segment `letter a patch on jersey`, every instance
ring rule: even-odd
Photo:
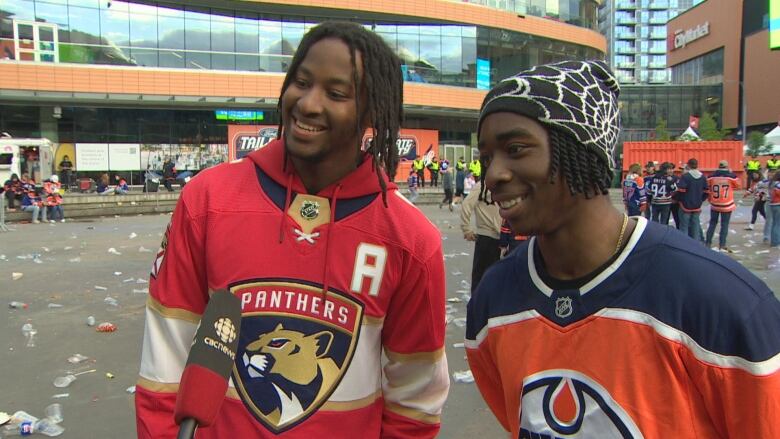
[[[156,279],[159,272],[160,272],[164,259],[165,254],[168,244],[169,236],[171,228],[171,223],[169,222],[165,232],[161,243],[156,255],[151,272],[151,276]]]
[[[236,389],[247,410],[265,427],[277,434],[294,427],[312,415],[327,401],[342,379],[354,355],[361,326],[364,305],[354,298],[340,292],[331,290],[325,295],[319,286],[293,280],[258,279],[239,282],[230,286],[230,291],[241,300],[242,317],[238,348],[232,374]]]

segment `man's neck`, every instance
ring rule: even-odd
[[[571,216],[567,223],[552,233],[539,236],[537,240],[548,273],[551,277],[561,280],[577,279],[590,273],[610,259],[615,253],[625,216],[612,206],[608,196],[599,196],[593,199],[580,201],[577,207],[577,214]],[[628,241],[636,225],[635,220],[629,220],[623,234],[621,247]]]
[[[341,180],[356,169],[359,165],[356,156],[355,160],[342,162],[337,165],[332,166],[324,162],[311,162],[290,157],[292,164],[309,194],[317,194],[323,189]]]

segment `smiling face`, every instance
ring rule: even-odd
[[[349,48],[343,41],[335,38],[325,38],[312,45],[296,72],[292,73],[292,80],[282,96],[281,106],[286,149],[292,159],[312,163],[319,163],[323,166],[355,166],[363,129],[357,130],[357,111],[355,102],[356,86],[353,80],[353,71]],[[362,58],[359,52],[355,52],[358,79],[362,79]]]
[[[554,183],[550,183],[550,146],[547,130],[535,120],[515,113],[499,112],[488,115],[481,123],[479,150],[487,165],[485,180],[486,188],[490,190],[492,199],[498,204],[500,215],[510,222],[513,232],[525,235],[541,235],[553,232],[568,220],[572,214],[576,197],[572,196],[560,173],[555,178]]]

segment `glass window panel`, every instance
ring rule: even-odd
[[[420,35],[420,59],[417,66],[423,69],[421,73],[427,82],[440,82],[439,74],[441,70],[441,37],[430,35]]]
[[[396,33],[397,31],[397,26],[394,24],[376,24],[373,29],[375,32],[384,33]]]
[[[420,26],[418,25],[398,25],[398,30],[396,31],[400,34],[410,34],[419,35],[419,30]]]
[[[105,9],[100,11],[101,27],[101,33],[104,40],[104,44],[113,44],[119,46],[129,46],[129,18],[128,13],[117,10],[113,9]]]
[[[304,24],[299,22],[282,22],[282,47],[281,53],[285,55],[293,55],[299,44],[304,34]]]
[[[260,63],[259,65],[260,57],[257,55],[242,55],[238,54],[240,55],[236,55],[236,70],[245,71],[260,71]]]
[[[440,26],[436,25],[420,25],[419,28],[419,33],[422,35],[441,35],[441,30]]]
[[[259,44],[258,21],[256,20],[245,18],[235,18],[235,45],[236,52],[256,54],[259,53]]]
[[[419,37],[420,36],[402,33],[398,33],[398,56],[401,58],[402,64],[413,66],[419,58]]]
[[[81,6],[85,7],[98,8],[99,6],[99,0],[68,0],[68,4],[71,6]]]
[[[202,10],[195,10],[188,8],[185,12],[185,30],[186,68],[203,69],[211,69],[211,57],[209,52],[211,48],[210,17],[208,13]]]
[[[35,12],[36,17],[36,21],[49,23],[58,25],[58,36],[59,42],[70,42],[68,21],[67,6],[65,5],[57,5],[38,2]]]
[[[235,26],[233,17],[212,15],[211,30],[211,47],[213,52],[221,52],[212,54],[212,68],[223,70],[236,70],[235,43]]]
[[[477,27],[475,26],[469,26],[467,27],[463,27],[461,28],[462,34],[462,36],[467,37],[477,37]]]
[[[184,49],[184,19],[183,15],[176,17],[161,15],[158,18],[159,48],[178,49]]]
[[[146,67],[158,67],[158,51],[153,48],[131,48],[130,51],[130,56],[134,64],[139,66]]]
[[[235,25],[231,16],[229,21],[223,19],[217,20],[212,20],[211,25],[211,49],[218,52],[235,52]]]
[[[259,52],[262,56],[259,59],[259,71],[279,72],[283,71],[282,61],[289,58],[279,56],[283,53],[282,27],[281,22],[274,20],[259,20]]]
[[[477,48],[477,43],[476,38],[464,37],[462,39],[462,65],[461,70],[466,76],[464,85],[471,87],[476,87],[476,70]]]
[[[70,6],[68,10],[69,23],[71,32],[71,43],[96,44],[100,44],[100,14],[98,9],[87,8]]]
[[[139,47],[156,48],[158,43],[158,28],[156,8],[150,6],[138,4],[131,4],[129,16],[130,38],[130,45],[133,47]]]
[[[451,37],[443,36],[441,42],[441,69],[443,74],[460,74],[462,71],[462,41],[461,37]]]
[[[102,9],[107,9],[124,12],[128,12],[128,2],[111,0],[99,0],[99,7]]]
[[[184,18],[184,11],[182,6],[176,5],[163,5],[161,4],[158,9],[158,15],[161,16],[180,17]]]
[[[461,36],[461,26],[441,26],[441,34],[444,36]]]

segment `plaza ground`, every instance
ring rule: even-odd
[[[61,438],[130,438],[135,436],[133,396],[126,391],[137,380],[148,274],[170,215],[108,217],[51,224],[13,224],[9,233],[0,233],[0,295],[4,317],[0,323],[3,336],[0,342],[0,411],[12,413],[20,409],[40,417],[47,405],[57,401],[63,405],[65,434]],[[421,209],[441,229],[446,263],[448,298],[462,301],[448,303],[453,318],[465,317],[464,291],[468,290],[473,244],[462,239],[457,208],[454,213],[430,205]],[[474,384],[457,383],[453,381],[442,422],[441,438],[502,438],[506,436],[482,400]],[[748,203],[739,207],[732,220],[729,246],[736,252],[731,255],[765,281],[776,294],[780,289],[780,250],[761,244],[762,219],[756,232],[743,231],[750,214]],[[453,346],[463,341],[464,329],[456,319],[447,327],[447,350],[450,373],[468,370],[463,348]],[[112,322],[119,328],[114,333],[99,333],[85,324],[88,316],[94,316],[97,322]],[[55,388],[51,381],[70,372],[93,371],[81,375],[67,388]],[[20,327],[29,321],[37,331],[34,347],[27,347]],[[76,366],[66,360],[77,353],[90,357],[88,361]],[[11,301],[26,302],[29,309],[9,309],[6,304]],[[12,281],[12,273],[23,273],[21,278]],[[107,297],[116,299],[116,306],[106,302]],[[52,396],[66,394],[56,400]]]

